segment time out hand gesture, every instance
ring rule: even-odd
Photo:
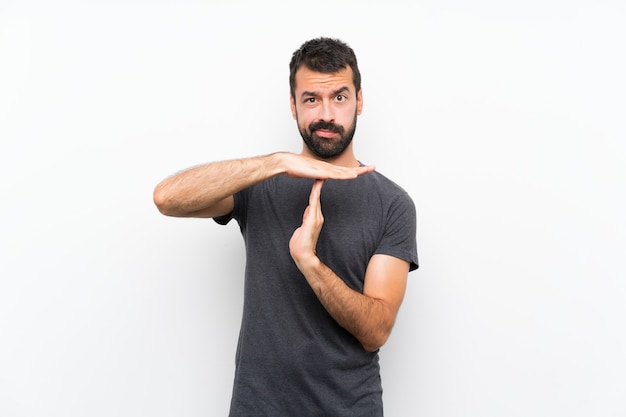
[[[357,177],[371,172],[375,170],[375,166],[343,167],[345,166],[336,165],[323,161],[296,154],[282,152],[275,154],[279,160],[282,167],[282,171],[293,177],[321,179],[336,179],[340,180],[347,179],[353,179]]]
[[[289,243],[290,253],[296,264],[301,271],[308,265],[316,260],[316,246],[322,227],[324,220],[321,208],[320,197],[324,180],[316,179],[313,185],[309,199],[309,204],[304,212],[302,225],[294,231]]]

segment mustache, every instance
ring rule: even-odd
[[[309,127],[309,129],[311,133],[318,130],[325,130],[330,131],[336,133],[343,134],[344,132],[344,128],[331,122],[321,121],[320,121],[312,123]]]

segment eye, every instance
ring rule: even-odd
[[[347,99],[345,95],[340,94],[336,96],[336,101],[341,102],[345,101]]]
[[[304,100],[304,103],[315,103],[316,99],[315,97],[309,97]]]

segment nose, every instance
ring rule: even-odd
[[[334,122],[334,110],[332,104],[332,102],[328,100],[323,100],[320,106],[319,107],[319,112],[318,117],[320,121],[330,122]]]

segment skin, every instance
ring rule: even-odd
[[[356,126],[356,119],[362,110],[362,91],[357,93],[346,84],[346,76],[351,76],[351,69],[346,69],[334,74],[320,74],[305,67],[299,70],[296,75],[296,85],[304,85],[305,88],[296,88],[295,94],[291,98],[291,110],[305,144],[318,145],[322,154],[308,146],[303,146],[303,150],[308,156],[333,162],[337,164],[345,163],[350,166],[359,165],[353,153],[351,140]],[[320,129],[314,131],[310,130],[319,122],[335,124],[344,131],[344,139],[340,133],[329,130]],[[339,160],[341,156],[345,157],[344,161]],[[337,154],[335,156],[329,155],[327,153]],[[328,96],[322,98],[322,94]],[[348,150],[345,145],[347,141]]]
[[[321,190],[326,179],[348,180],[374,171],[374,166],[359,166],[351,141],[340,154],[326,159],[320,158],[304,144],[300,154],[281,152],[249,158],[215,162],[192,168],[165,179],[154,189],[154,202],[162,214],[179,217],[217,217],[229,214],[234,208],[234,193],[279,174],[315,179],[301,226],[294,231],[289,244],[291,256],[324,307],[339,324],[354,335],[366,351],[374,351],[381,347],[388,339],[404,296],[409,269],[409,262],[386,255],[375,255],[370,259],[364,279],[363,293],[352,290],[316,254],[317,241],[324,222],[320,200]],[[296,90],[290,101],[292,114],[301,131],[317,121],[331,121],[349,131],[356,116],[361,114],[363,104],[362,91],[356,91],[352,82],[352,71],[349,67],[333,74],[318,73],[302,66],[296,73]],[[339,133],[321,130],[313,133],[313,139],[323,141],[339,141]]]

